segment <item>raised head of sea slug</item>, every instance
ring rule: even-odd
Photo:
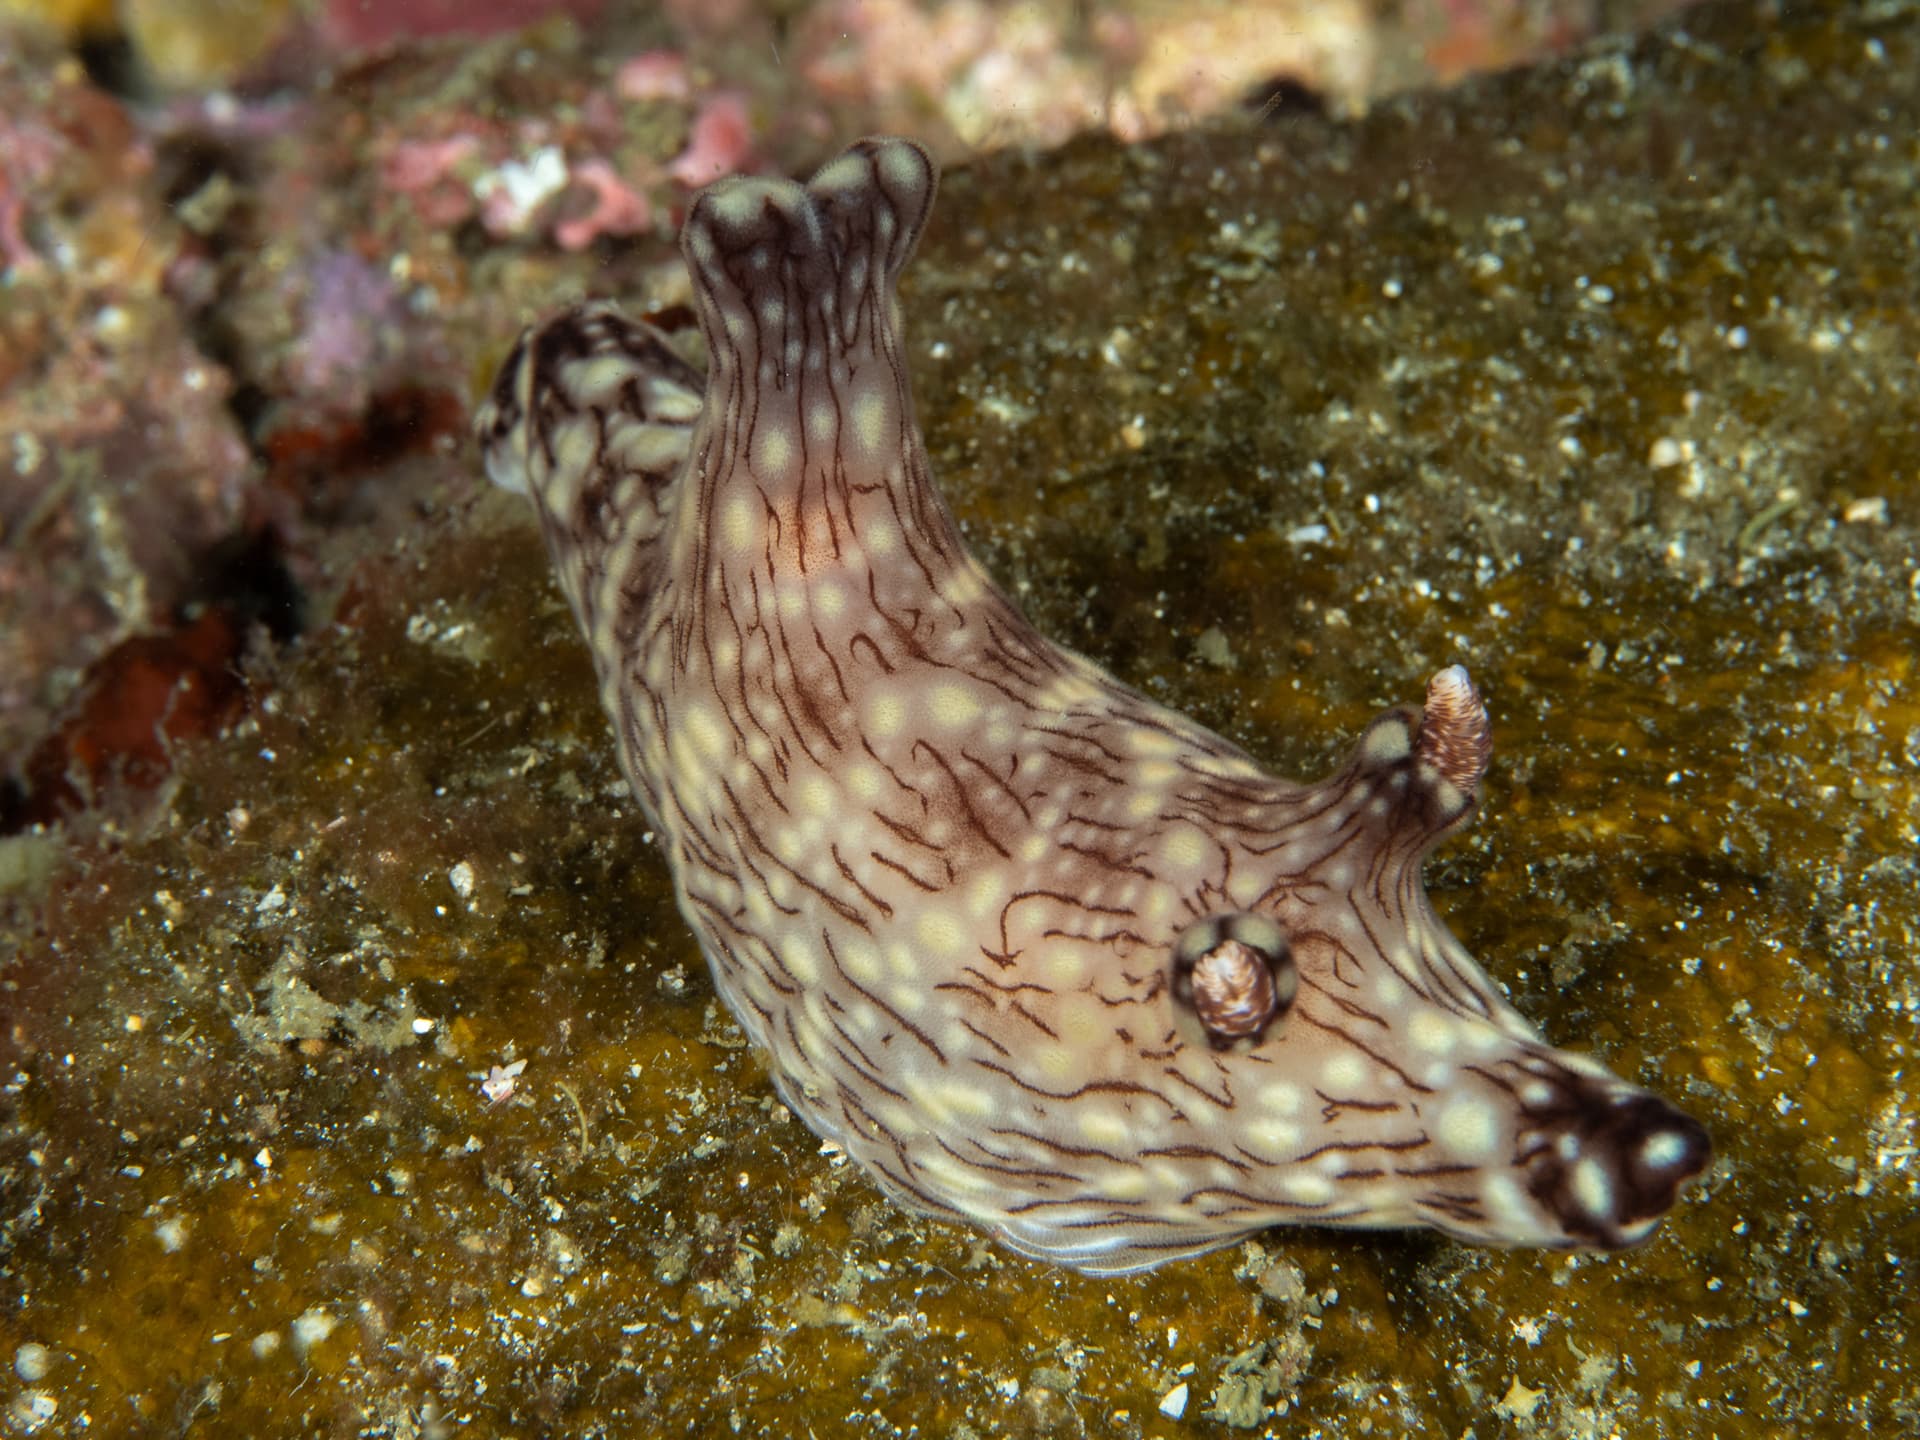
[[[531,496],[563,589],[590,639],[634,598],[650,594],[663,559],[659,543],[672,510],[676,480],[684,466],[702,404],[705,380],[652,324],[628,319],[611,305],[594,301],[554,315],[523,334],[503,363],[474,423],[486,473],[497,486]],[[610,633],[596,653],[620,643]]]
[[[1333,777],[1306,786],[1271,777],[1238,748],[1039,635],[968,553],[929,471],[912,407],[894,287],[931,209],[936,172],[916,145],[864,140],[803,185],[770,179],[723,181],[693,203],[681,240],[710,360],[704,386],[650,329],[591,306],[534,329],[509,362],[479,423],[490,474],[533,495],[557,566],[591,644],[627,772],[672,861],[681,905],[726,1000],[796,1112],[905,1205],[979,1225],[1019,1252],[1097,1273],[1121,1273],[1212,1249],[1273,1223],[1432,1227],[1480,1243],[1612,1247],[1644,1239],[1709,1157],[1698,1123],[1592,1060],[1548,1045],[1433,914],[1420,875],[1426,854],[1474,813],[1492,752],[1487,710],[1463,668],[1436,673],[1421,704],[1382,713]]]

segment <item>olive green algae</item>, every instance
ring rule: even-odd
[[[1638,45],[1387,107],[1349,128],[1304,123],[990,160],[950,178],[904,300],[933,461],[976,545],[1042,626],[1298,776],[1324,771],[1376,707],[1416,699],[1433,668],[1463,659],[1494,710],[1497,750],[1482,818],[1428,866],[1437,906],[1531,1018],[1701,1115],[1721,1158],[1649,1246],[1611,1257],[1477,1251],[1426,1235],[1292,1232],[1133,1280],[1096,1281],[1030,1264],[894,1208],[788,1115],[721,1008],[613,761],[589,669],[525,513],[470,479],[471,459],[401,476],[433,513],[403,549],[364,560],[330,624],[258,674],[255,713],[230,740],[189,753],[147,837],[69,855],[40,914],[21,903],[0,948],[7,1113],[0,1137],[0,1354],[19,1355],[1,1424],[45,1434],[634,1434],[1827,1436],[1920,1425],[1915,1348],[1920,888],[1920,482],[1920,10],[1888,4],[1815,17],[1710,9]]]

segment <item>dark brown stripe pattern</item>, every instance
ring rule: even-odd
[[[894,290],[934,201],[933,163],[911,142],[860,142],[805,185],[761,179],[722,181],[694,201],[681,241],[711,361],[703,379],[658,334],[603,304],[564,312],[528,333],[504,367],[477,426],[491,477],[533,498],[560,578],[593,652],[628,777],[672,861],[682,906],[733,1014],[769,1055],[785,1101],[905,1205],[980,1225],[1016,1251],[1095,1273],[1122,1273],[1212,1249],[1275,1222],[1431,1227],[1483,1243],[1613,1247],[1643,1239],[1709,1157],[1702,1128],[1665,1102],[1540,1039],[1432,913],[1420,879],[1424,855],[1472,814],[1490,750],[1487,713],[1463,669],[1435,674],[1422,704],[1382,714],[1334,777],[1306,786],[1270,778],[1233,745],[1141,696],[1034,631],[967,551],[929,469],[914,418]]]

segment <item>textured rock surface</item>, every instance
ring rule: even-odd
[[[1321,771],[1365,717],[1453,658],[1470,664],[1496,719],[1485,816],[1429,872],[1437,904],[1527,1015],[1702,1116],[1723,1158],[1651,1247],[1606,1259],[1482,1252],[1424,1239],[1293,1234],[1121,1284],[1021,1264],[887,1206],[787,1118],[712,995],[657,861],[624,806],[586,662],[519,507],[486,496],[467,456],[416,458],[389,481],[421,514],[401,549],[362,561],[334,620],[260,677],[255,717],[229,743],[188,753],[153,838],[68,859],[43,916],[20,905],[0,946],[6,1121],[0,1136],[0,1335],[13,1425],[92,1433],[626,1433],[807,1427],[815,1434],[1166,1434],[1243,1423],[1279,1434],[1829,1435],[1913,1426],[1911,1219],[1920,1179],[1915,1095],[1920,556],[1915,553],[1920,13],[1887,4],[1809,19],[1716,9],[1640,46],[1388,107],[1352,129],[1307,123],[996,162],[952,176],[906,297],[908,340],[935,465],[976,545],[1043,627],[1295,774]]]

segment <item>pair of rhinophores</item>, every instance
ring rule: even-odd
[[[627,777],[671,859],[678,897],[732,1013],[767,1055],[784,1101],[908,1207],[977,1224],[1018,1252],[1097,1274],[1123,1273],[1211,1250],[1275,1223],[1432,1227],[1477,1243],[1612,1248],[1645,1238],[1710,1155],[1701,1125],[1588,1058],[1553,1048],[1504,999],[1429,908],[1422,859],[1471,815],[1490,754],[1490,721],[1463,668],[1434,674],[1422,704],[1380,714],[1333,777],[1305,786],[1269,777],[1239,749],[1037,634],[968,552],[931,474],[914,417],[894,289],[933,204],[937,171],[919,146],[886,138],[858,143],[802,185],[769,179],[727,179],[696,197],[681,238],[710,359],[703,378],[653,329],[604,304],[582,305],[529,330],[506,363],[477,422],[490,477],[533,498],[559,577],[592,650]]]

